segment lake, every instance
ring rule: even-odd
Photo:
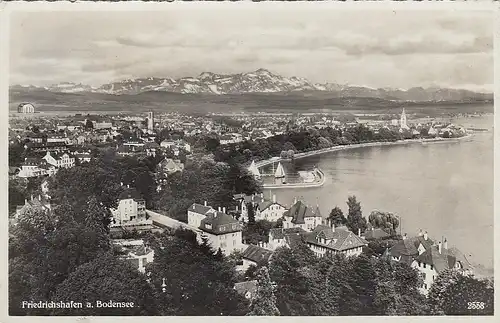
[[[304,158],[284,165],[287,173],[296,173],[302,170],[309,170],[316,164],[325,172],[327,178],[325,185],[319,188],[285,189],[266,191],[267,196],[275,193],[279,201],[288,205],[292,205],[294,197],[302,198],[307,204],[314,205],[319,204],[322,214],[325,218],[333,207],[338,206],[347,214],[347,197],[354,194],[361,203],[363,214],[367,218],[372,210],[377,210],[391,212],[401,217],[401,231],[415,237],[420,229],[428,232],[430,237],[437,240],[446,237],[449,245],[458,247],[473,262],[492,269],[494,252],[493,169],[494,162],[493,147],[493,114],[479,117],[452,121],[468,127],[487,128],[489,132],[475,133],[471,141],[443,143],[418,144],[357,148]]]

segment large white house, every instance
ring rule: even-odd
[[[340,227],[336,228],[335,225],[330,226],[324,225],[318,225],[313,231],[305,235],[305,242],[314,253],[318,257],[330,256],[336,254],[343,254],[346,256],[358,256],[363,252],[363,247],[368,244],[364,239],[350,231],[345,227]]]
[[[241,220],[244,222],[248,222],[248,206],[252,206],[254,209],[255,221],[264,220],[275,222],[282,218],[284,213],[287,211],[287,208],[281,204],[277,202],[276,195],[273,195],[272,200],[266,199],[262,193],[259,195],[254,194],[252,195],[238,195],[234,198],[240,201],[241,215]]]
[[[113,217],[112,227],[121,226],[125,226],[145,224],[152,224],[152,221],[146,219],[146,210],[145,201],[135,189],[127,187],[118,197],[118,205],[117,209],[111,209]]]
[[[242,242],[242,226],[238,220],[225,213],[225,208],[216,210],[206,204],[202,205],[195,203],[188,208],[188,224],[201,230],[201,234],[198,234],[198,240],[201,241],[205,237],[215,251],[220,250],[226,255],[228,255],[235,251],[241,251],[245,249],[245,246]]]
[[[70,168],[75,166],[75,158],[69,154],[67,153],[62,153],[52,152],[47,151],[46,155],[43,158],[47,163],[52,165],[58,168]]]
[[[294,203],[291,208],[283,213],[283,228],[287,229],[290,228],[295,228],[299,227],[306,231],[311,231],[323,222],[318,206],[314,209],[307,205],[303,202],[299,200],[295,199]]]
[[[19,172],[17,176],[24,178],[36,177],[41,176],[49,175],[53,175],[57,172],[57,168],[53,165],[49,164],[45,159],[39,158],[25,158],[25,160],[21,166]]]

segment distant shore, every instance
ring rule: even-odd
[[[332,152],[337,151],[360,148],[369,147],[387,146],[398,145],[402,145],[414,143],[441,143],[463,141],[461,140],[469,139],[474,135],[470,134],[464,135],[466,136],[455,138],[439,138],[417,139],[398,140],[393,142],[372,142],[355,144],[334,146],[333,147],[316,150],[308,152],[300,153],[294,155],[293,159],[298,159],[318,155]],[[280,157],[275,157],[262,161],[256,162],[256,166],[259,168],[266,166],[270,164],[291,159],[284,159]]]

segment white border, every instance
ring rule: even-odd
[[[261,2],[257,3],[246,0],[234,2],[164,2],[160,3],[135,1],[111,3],[93,2],[82,2],[72,3],[68,1],[54,2],[18,2],[0,3],[0,101],[2,105],[2,119],[4,123],[8,123],[9,51],[9,17],[11,12],[20,11],[167,11],[173,8],[185,10],[201,9],[206,10],[220,10],[237,8],[242,10],[255,9],[263,10],[270,9],[281,9],[285,15],[287,10],[299,8],[303,10],[313,9],[330,10],[448,10],[467,11],[486,10],[495,11],[495,44],[500,38],[500,13],[498,9],[500,4],[488,1],[470,2],[357,2],[350,1],[342,2],[280,2]],[[0,251],[2,267],[0,278],[0,315],[0,322],[43,322],[47,321],[64,322],[70,321],[85,322],[142,322],[146,320],[154,322],[165,322],[165,320],[174,320],[178,322],[196,321],[203,322],[211,321],[211,318],[201,317],[80,317],[8,317],[7,295],[8,267],[7,261],[8,257],[8,218],[6,214],[0,217],[1,228],[5,231],[2,236],[4,244]],[[341,322],[348,322],[368,319],[385,322],[394,320],[407,322],[420,321],[469,321],[494,322],[500,314],[500,308],[495,304],[496,309],[494,317],[350,317],[282,317],[275,318],[253,317],[223,317],[223,321],[293,320],[295,322],[334,320]],[[500,46],[494,45],[495,66],[495,103],[500,101],[500,86],[497,80],[500,76],[500,63],[496,60],[500,58]],[[2,163],[6,171],[8,164],[7,152],[8,142],[8,124],[0,128],[3,148]],[[495,186],[494,201],[500,200],[500,176],[496,170],[499,161],[498,150],[495,145]],[[8,178],[7,172],[3,170],[2,174],[4,211],[7,207]],[[500,133],[499,127],[500,121],[500,115],[495,113],[495,144],[499,140]],[[494,267],[498,268],[499,260],[495,249]],[[495,282],[495,298],[498,299],[499,282]],[[494,240],[495,247],[500,245],[499,237],[495,233]],[[498,207],[494,203],[495,226],[497,218]],[[222,320],[214,318],[215,322]]]

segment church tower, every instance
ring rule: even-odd
[[[407,125],[407,119],[406,117],[405,110],[404,107],[401,115],[400,124],[400,128],[403,129],[409,129],[409,127]]]

